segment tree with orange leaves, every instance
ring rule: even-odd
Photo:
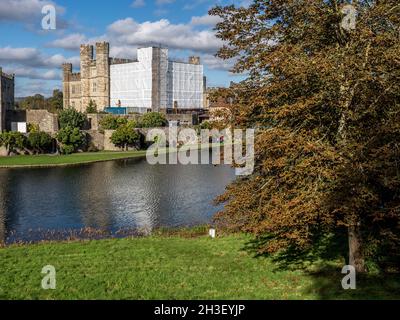
[[[222,18],[216,27],[217,35],[225,44],[216,55],[223,59],[237,59],[232,72],[249,74],[247,78],[231,90],[236,96],[227,124],[239,127],[254,127],[258,129],[256,140],[256,168],[253,175],[236,180],[217,201],[226,203],[225,209],[215,217],[218,224],[232,230],[239,230],[256,234],[260,240],[258,249],[262,254],[292,250],[309,252],[325,239],[346,239],[348,263],[354,266],[358,272],[366,271],[365,258],[369,257],[398,256],[400,240],[400,19],[400,6],[397,0],[347,2],[342,0],[255,0],[248,8],[230,6],[213,8],[209,13]]]

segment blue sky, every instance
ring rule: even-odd
[[[111,56],[135,59],[137,47],[160,44],[169,48],[170,58],[186,60],[189,55],[199,55],[202,59],[209,86],[227,86],[232,81],[239,81],[241,77],[228,73],[233,61],[221,61],[213,56],[221,45],[221,41],[215,37],[213,27],[217,21],[215,17],[208,16],[207,11],[217,4],[223,5],[231,4],[248,6],[249,0],[123,0],[103,1],[95,0],[0,0],[0,65],[6,73],[16,73],[16,97],[25,96],[37,93],[49,96],[54,88],[61,88],[61,62],[73,62],[74,71],[79,71],[79,44],[84,43],[93,43],[97,41],[109,41],[111,45]],[[41,26],[43,15],[40,10],[47,4],[55,5],[57,14],[57,30],[43,30]]]

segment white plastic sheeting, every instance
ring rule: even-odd
[[[183,109],[199,109],[203,107],[203,66],[185,63],[173,62],[170,61],[168,71],[168,83],[167,88],[168,104],[168,108],[173,108],[176,101],[178,108]]]
[[[111,106],[115,108],[120,100],[122,107],[127,107],[134,108],[143,112],[151,108],[174,108],[175,102],[178,108],[183,109],[199,109],[203,108],[203,66],[186,63],[168,61],[168,49],[150,48],[138,49],[138,62],[123,64],[110,65],[110,90]],[[159,72],[157,79],[153,79],[153,68]],[[156,100],[158,105],[153,105]],[[158,92],[151,92],[156,89]],[[155,85],[153,89],[153,80]]]
[[[117,107],[119,100],[122,107],[131,107],[145,110],[152,107],[152,48],[144,48],[138,50],[138,62],[110,65],[110,93],[111,107]]]

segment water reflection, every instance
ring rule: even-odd
[[[207,223],[218,209],[212,205],[212,200],[224,191],[225,186],[234,178],[234,171],[228,166],[196,165],[165,165],[151,166],[143,159],[131,159],[93,164],[79,167],[36,169],[20,169],[16,170],[0,169],[0,240],[8,237],[17,240],[37,240],[41,239],[40,230],[59,230],[89,228],[101,229],[113,232],[123,229],[145,228],[150,229],[162,226],[183,226]]]

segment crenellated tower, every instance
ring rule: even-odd
[[[95,65],[95,61],[93,61],[93,45],[80,45],[80,65],[81,87],[81,102],[83,110],[89,103],[91,99],[91,81],[92,61]]]
[[[106,107],[110,106],[110,76],[109,53],[109,43],[105,42],[96,43],[96,77],[94,77],[92,85],[92,95],[96,97],[96,101],[98,109],[102,110]]]
[[[70,63],[64,63],[63,65],[62,63],[63,77],[63,102],[64,108],[69,107],[70,107],[70,84],[72,72],[72,64]]]

